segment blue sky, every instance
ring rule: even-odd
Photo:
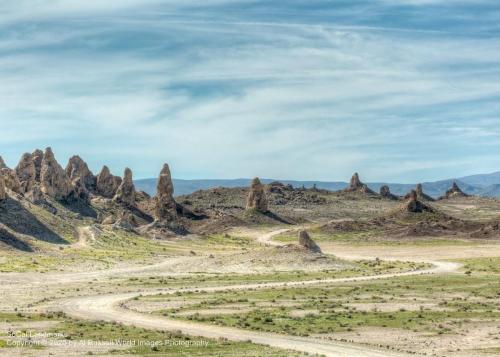
[[[367,181],[415,182],[500,170],[500,3],[496,0],[291,0],[272,1],[248,0],[141,0],[0,0],[0,154],[13,167],[23,152],[50,145],[64,165],[71,154],[79,153],[96,172],[105,163],[117,174],[130,165],[137,178],[157,176],[163,162],[169,163],[176,178],[229,178],[257,176],[288,179],[347,180],[355,170]]]

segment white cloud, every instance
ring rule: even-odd
[[[0,129],[6,136],[0,147],[11,163],[24,151],[40,146],[53,145],[61,160],[76,152],[87,158],[95,169],[108,162],[118,171],[125,165],[133,166],[138,177],[154,175],[163,161],[169,161],[178,177],[188,176],[223,177],[254,176],[332,180],[346,179],[354,170],[365,171],[368,180],[424,180],[441,171],[439,165],[451,173],[455,167],[474,166],[474,145],[497,142],[500,133],[490,128],[499,118],[499,106],[491,104],[500,94],[499,76],[500,46],[495,37],[455,36],[447,30],[390,30],[382,23],[364,26],[296,22],[274,17],[268,21],[255,21],[235,12],[234,19],[201,19],[182,8],[196,3],[141,1],[101,1],[21,2],[17,5],[1,4],[0,11],[7,15],[4,25],[8,35],[0,37]],[[35,18],[61,19],[19,30],[12,24],[16,21],[34,22]],[[90,26],[83,20],[89,12],[103,16],[100,21],[89,20]],[[223,6],[225,1],[210,1],[206,6]],[[65,22],[76,16],[81,19],[77,22]],[[467,154],[467,160],[454,157]]]

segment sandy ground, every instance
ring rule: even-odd
[[[96,239],[95,235],[90,226],[87,226],[83,227],[78,227],[77,229],[78,239],[76,243],[72,246],[79,248],[83,248],[88,246],[89,244],[89,240],[92,242],[96,240]]]
[[[164,289],[138,290],[130,292],[111,287],[114,293],[94,292],[85,291],[85,296],[74,297],[75,293],[68,294],[68,298],[56,299],[46,292],[45,296],[51,302],[38,305],[52,311],[62,311],[75,318],[113,321],[145,328],[178,331],[189,335],[243,341],[250,340],[256,343],[311,353],[317,353],[335,357],[348,356],[370,357],[387,356],[404,356],[403,352],[391,352],[371,346],[310,337],[299,337],[277,334],[264,333],[192,322],[185,322],[133,311],[125,307],[124,302],[140,295],[171,294],[189,292],[191,289]],[[213,292],[234,289],[240,290],[290,286],[302,286],[363,281],[421,274],[447,274],[456,273],[461,264],[437,260],[490,256],[500,256],[500,245],[466,247],[462,246],[438,247],[358,246],[350,246],[343,244],[321,244],[323,251],[347,259],[362,259],[375,258],[425,262],[431,262],[435,266],[429,270],[348,278],[306,281],[266,283],[225,286],[217,286],[206,288],[193,288],[192,291],[202,291]],[[68,273],[12,273],[0,274],[0,283],[6,296],[2,308],[16,302],[16,296],[20,298],[29,289],[38,289],[52,286],[57,287],[73,284],[104,283],[112,278],[146,275],[184,274],[171,267],[177,265],[184,266],[187,260],[194,262],[200,257],[179,257],[147,266],[132,266],[92,272]],[[282,245],[272,240],[274,236],[287,232],[288,228],[270,232],[247,232],[264,245]],[[79,244],[86,244],[87,239],[92,239],[90,232],[82,231],[80,235]],[[39,292],[39,299],[45,295]],[[365,339],[352,339],[357,342]]]
[[[472,258],[497,257],[500,256],[500,244],[447,246],[404,246],[400,247],[396,246],[366,245],[361,246],[332,243],[322,243],[321,246],[324,252],[346,259],[373,259],[378,257],[383,260],[395,260],[406,261],[427,262],[439,260],[448,260]]]
[[[332,334],[330,338],[351,341],[351,340],[368,344],[375,344],[390,345],[400,349],[404,349],[418,351],[433,356],[446,357],[452,354],[456,357],[470,357],[477,356],[477,352],[478,344],[482,349],[493,348],[498,348],[498,342],[492,336],[500,336],[500,328],[496,322],[476,322],[472,321],[463,324],[458,328],[454,329],[454,333],[439,335],[430,335],[422,333],[418,333],[408,330],[392,329],[362,328],[355,332],[344,332]],[[495,354],[487,354],[491,357]]]
[[[49,304],[48,309],[62,310],[71,316],[79,318],[115,321],[144,328],[177,331],[190,335],[211,338],[224,338],[241,341],[250,340],[256,343],[265,344],[275,347],[339,357],[346,356],[373,357],[378,356],[403,356],[403,353],[390,352],[376,348],[319,339],[257,332],[233,328],[223,327],[191,322],[187,322],[169,319],[165,317],[148,315],[128,310],[122,306],[124,302],[140,294],[136,293],[101,295],[74,298],[58,301],[54,304]],[[158,289],[139,292],[143,296],[159,294],[172,294],[190,292],[210,292],[234,290],[262,289],[275,287],[294,286],[302,286],[360,281],[426,274],[442,274],[455,272],[459,268],[460,264],[448,262],[433,262],[434,267],[424,271],[419,271],[348,278],[287,282],[280,282],[222,286],[206,288],[184,289]],[[281,229],[276,231],[266,233],[261,235],[258,240],[263,243],[280,244],[272,242],[272,237],[285,232]]]

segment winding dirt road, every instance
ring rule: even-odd
[[[448,262],[432,262],[434,266],[430,269],[418,271],[347,278],[304,281],[262,283],[187,289],[156,289],[130,293],[80,297],[56,301],[49,309],[61,310],[70,316],[77,318],[91,320],[102,320],[121,323],[149,329],[176,331],[180,331],[184,334],[208,338],[224,338],[234,341],[245,341],[250,340],[255,343],[268,345],[274,347],[338,357],[375,357],[406,356],[406,354],[381,350],[371,347],[307,337],[299,337],[272,333],[252,331],[193,322],[186,322],[148,314],[138,313],[122,307],[122,303],[139,295],[173,294],[191,292],[212,292],[234,290],[260,289],[289,286],[304,286],[362,281],[428,274],[443,274],[456,272],[460,264]],[[280,243],[272,241],[272,237],[290,231],[287,229],[282,229],[260,235],[257,239],[261,243],[273,245],[280,245]]]
[[[96,239],[95,235],[90,226],[86,226],[84,227],[78,227],[77,230],[77,234],[78,238],[77,242],[73,245],[74,247],[83,248],[88,246],[89,244],[89,238],[91,242],[96,240]]]

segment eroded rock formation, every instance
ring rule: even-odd
[[[380,195],[381,197],[393,200],[398,200],[399,198],[395,195],[390,192],[390,190],[389,186],[385,185],[380,188]]]
[[[157,194],[155,198],[155,220],[172,220],[176,218],[177,212],[177,205],[173,197],[174,189],[168,164],[164,164],[159,177],[157,185]]]
[[[86,190],[93,191],[96,189],[96,178],[90,170],[86,162],[78,156],[74,156],[69,159],[69,161],[65,171],[70,180],[74,183],[77,178],[80,178],[80,182],[78,184],[83,185]]]
[[[254,178],[252,181],[249,193],[247,199],[246,210],[255,210],[263,213],[268,212],[268,208],[267,199],[264,191],[264,187],[261,182],[259,178]]]
[[[133,207],[136,203],[136,194],[135,187],[133,181],[133,176],[132,171],[127,167],[124,172],[124,176],[122,181],[116,192],[116,194],[113,200],[118,203],[124,204]]]
[[[322,253],[321,249],[320,248],[312,239],[309,235],[307,231],[299,231],[298,237],[299,241],[299,245],[314,253]]]
[[[449,190],[447,190],[444,196],[440,198],[446,198],[463,197],[467,197],[468,195],[463,192],[455,181],[452,186]]]
[[[351,190],[353,191],[361,188],[365,185],[360,181],[359,174],[356,172],[351,178],[349,186],[349,190]]]
[[[104,197],[110,198],[114,197],[122,181],[120,177],[115,176],[111,174],[109,168],[104,165],[96,180],[96,190],[98,194]]]
[[[418,199],[424,201],[434,201],[434,199],[430,196],[424,193],[423,191],[423,187],[421,183],[418,183],[416,187],[416,191]]]
[[[78,200],[89,203],[90,199],[90,193],[88,190],[82,177],[78,176],[77,176],[71,181],[72,191],[72,198]]]
[[[41,190],[44,194],[57,200],[65,200],[70,196],[72,189],[71,183],[65,171],[56,160],[51,148],[49,146],[44,153],[41,165],[40,180],[40,186]]]
[[[5,162],[1,156],[0,157],[0,170],[8,168]]]
[[[32,154],[28,153],[24,153],[15,169],[15,172],[19,182],[20,186],[21,193],[26,193],[33,189],[36,182],[36,170],[33,159]]]
[[[25,197],[30,201],[36,204],[40,203],[45,202],[45,198],[40,186],[38,182],[34,184],[33,188],[29,191],[25,193]]]
[[[391,194],[389,186],[385,185],[383,186],[381,186],[380,191],[380,195],[384,197],[389,196]]]
[[[17,176],[14,170],[7,168],[2,168],[4,169],[0,169],[0,175],[2,175],[4,179],[6,188],[11,190],[14,192],[18,193],[22,193],[21,188],[21,186]]]
[[[128,231],[134,231],[134,230],[138,225],[137,221],[134,215],[129,212],[128,212],[124,210],[120,211],[117,218],[113,224],[113,228],[118,229],[122,229]]]
[[[413,189],[408,196],[409,197],[403,208],[406,212],[414,213],[433,212],[434,210],[429,206],[420,201],[418,198],[417,192]]]
[[[371,189],[369,189],[367,185],[362,182],[361,181],[359,177],[358,173],[354,173],[350,181],[348,188],[345,189],[346,192],[360,192],[364,193],[375,194]]]
[[[41,169],[44,156],[44,154],[42,150],[36,149],[31,155],[33,163],[35,167],[35,180],[38,182],[42,181],[41,180]]]
[[[6,199],[7,197],[6,189],[5,185],[5,181],[2,174],[0,174],[0,201],[2,201]]]

